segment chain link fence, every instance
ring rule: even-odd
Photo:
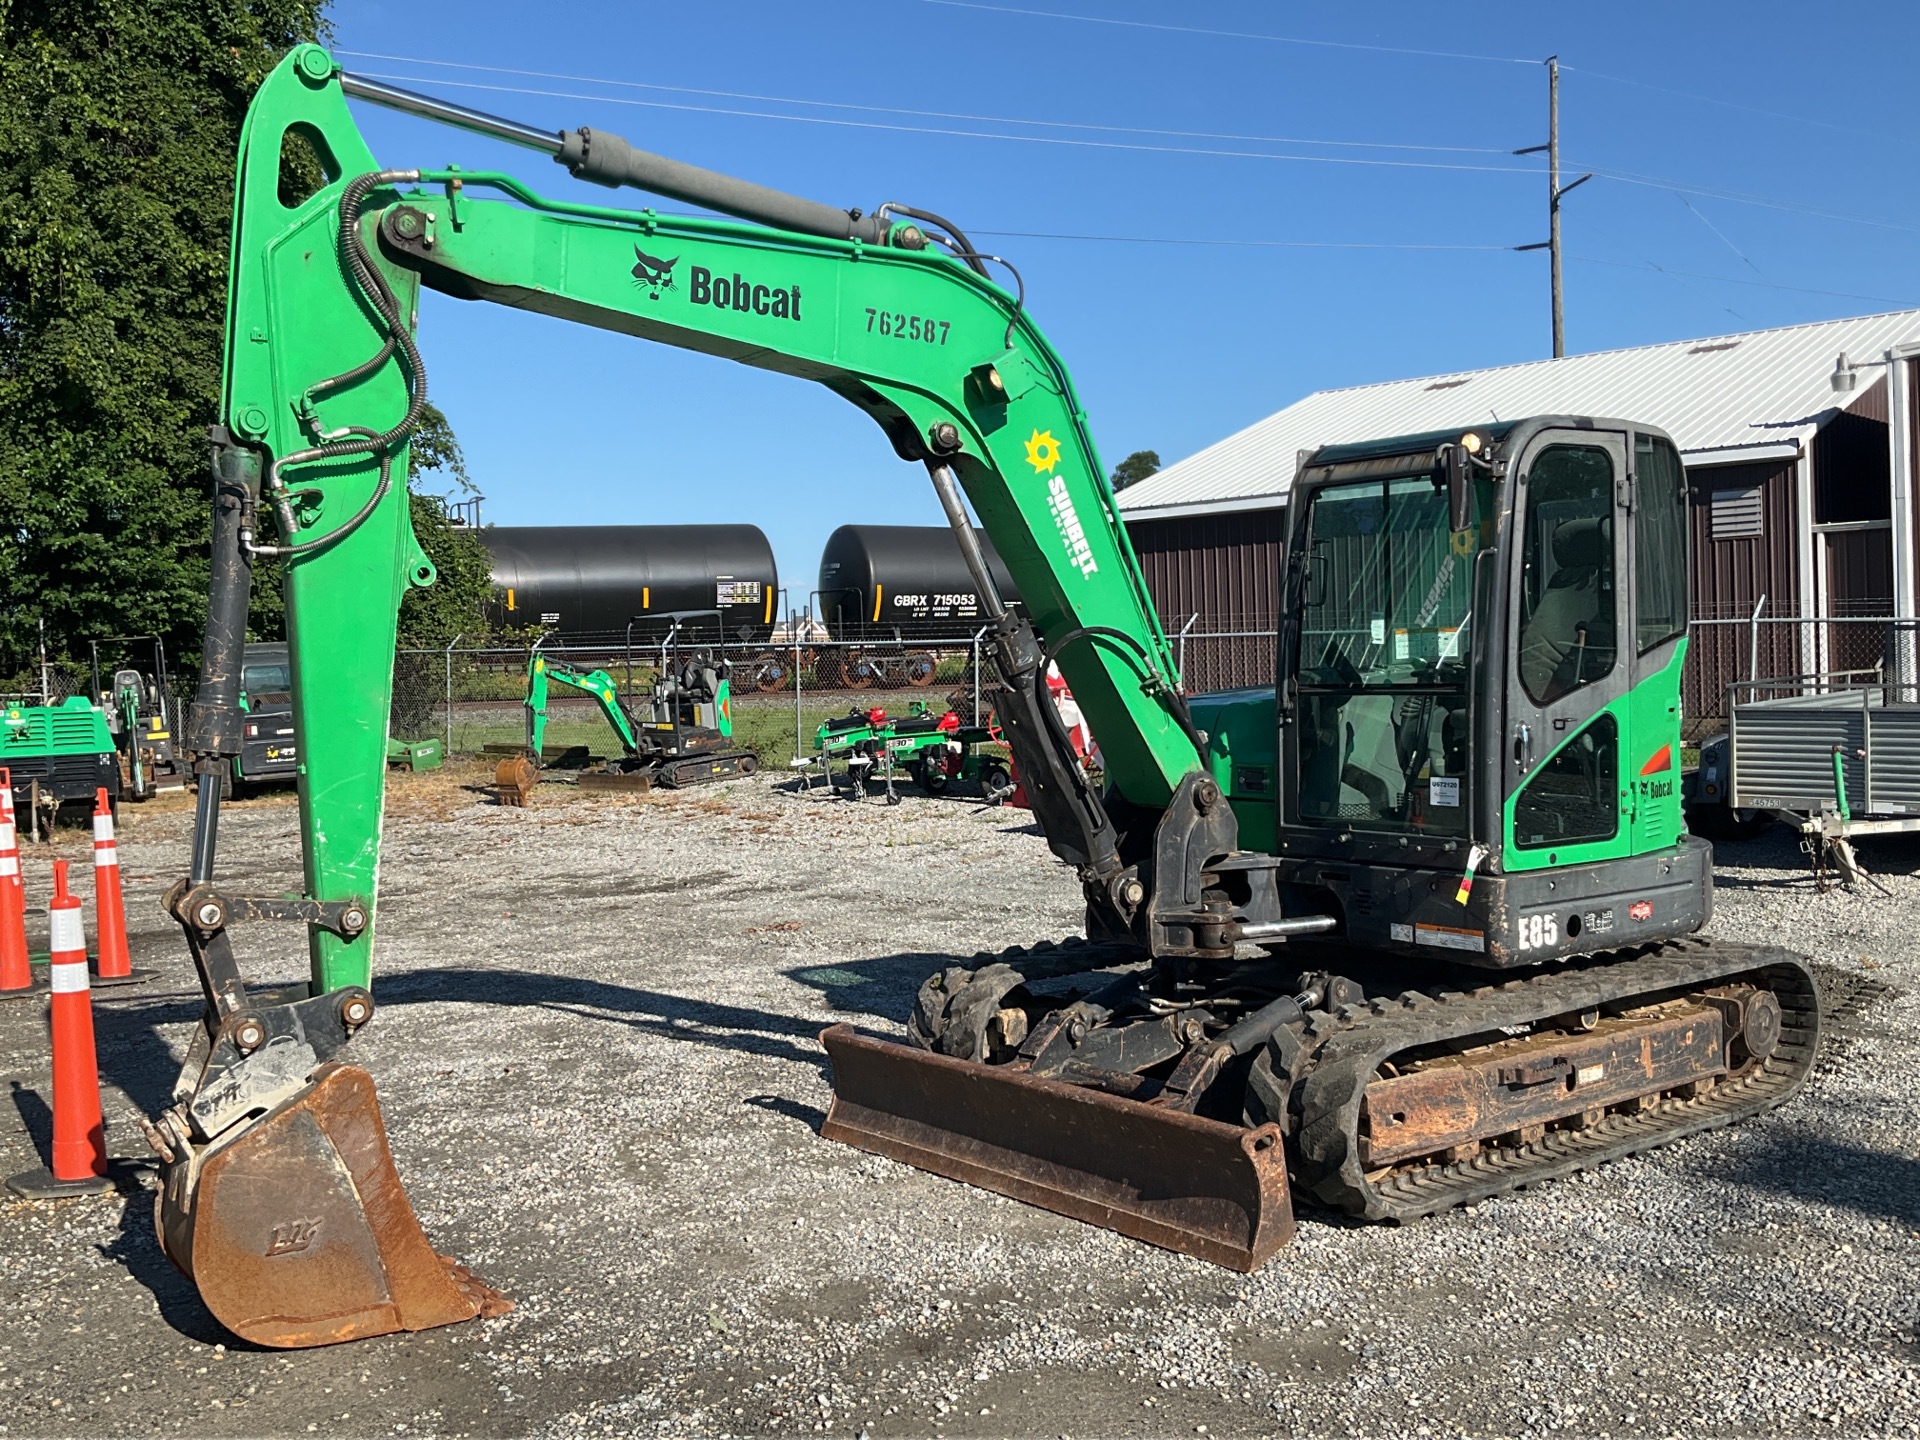
[[[955,710],[964,725],[987,724],[996,679],[984,631],[913,641],[728,641],[678,647],[723,656],[731,665],[736,724],[766,756],[786,746],[789,754],[811,752],[813,732],[823,718],[857,708]],[[1697,617],[1690,626],[1689,657],[1683,681],[1683,710],[1689,739],[1724,728],[1731,687],[1760,680],[1847,674],[1895,682],[1920,670],[1912,627],[1900,632],[1886,615],[1813,619],[1756,614]],[[402,649],[395,656],[391,733],[406,740],[439,738],[450,754],[480,754],[489,746],[524,743],[527,645],[482,648]],[[1185,693],[1198,694],[1274,685],[1278,635],[1272,624],[1178,615],[1163,622]],[[630,708],[644,709],[655,680],[677,652],[671,645],[626,645],[617,639],[606,643],[543,645],[543,652],[570,669],[607,671]],[[35,704],[92,694],[92,677],[84,660],[35,664],[0,682],[0,702]],[[585,745],[602,753],[617,743],[593,699],[555,684],[549,702],[549,746]],[[190,674],[169,674],[173,713],[181,716],[194,688]]]
[[[15,704],[30,706],[56,704],[73,697],[81,697],[98,704],[102,697],[95,692],[91,667],[86,661],[50,661],[43,666],[37,662],[30,668],[0,679],[0,705]],[[194,686],[190,679],[170,670],[167,677],[168,716],[184,717],[186,702],[191,699]],[[141,674],[146,691],[143,701],[143,710],[152,702],[152,678],[146,664],[115,665],[103,662],[100,679],[101,686],[110,690],[115,669],[134,668]]]
[[[988,724],[996,678],[985,628],[971,634],[903,641],[727,641],[685,646],[551,643],[537,647],[553,664],[580,671],[604,670],[627,707],[642,712],[663,666],[698,651],[729,661],[735,730],[767,760],[809,754],[820,721],[856,709],[884,708],[898,714],[923,705],[936,714],[952,709],[965,726]],[[533,647],[522,645],[480,649],[400,650],[395,659],[392,734],[406,740],[440,739],[450,754],[473,754],[526,742],[525,677]],[[1167,629],[1188,693],[1272,684],[1277,633],[1270,628],[1200,629],[1191,623]],[[556,682],[550,686],[545,749],[581,746],[603,754],[618,744],[595,700]]]
[[[1201,616],[1196,614],[1163,618],[1163,627],[1173,648],[1183,691],[1191,695],[1274,685],[1278,635],[1271,616]]]
[[[1689,657],[1682,685],[1686,737],[1691,740],[1725,729],[1733,692],[1758,682],[1768,682],[1768,694],[1817,693],[1834,678],[1912,685],[1916,672],[1914,623],[1897,621],[1884,614],[1813,618],[1764,615],[1759,608],[1747,616],[1695,619],[1690,627]]]
[[[733,720],[738,734],[765,757],[788,745],[788,754],[809,752],[820,720],[856,708],[894,708],[923,704],[936,713],[954,709],[964,724],[981,723],[991,707],[983,631],[972,635],[886,643],[807,640],[800,643],[719,642],[677,647],[547,643],[538,647],[552,665],[578,671],[605,671],[627,708],[644,712],[662,668],[697,653],[724,658],[730,666]],[[479,649],[400,650],[395,658],[392,734],[407,740],[439,738],[450,754],[469,754],[524,743],[526,678],[532,646]],[[555,681],[548,691],[546,749],[583,745],[602,754],[618,744],[595,699]]]
[[[1883,613],[1813,618],[1767,615],[1763,606],[1747,613],[1712,615],[1693,619],[1689,629],[1689,652],[1682,680],[1682,706],[1689,741],[1725,728],[1732,687],[1754,681],[1804,677],[1811,688],[1819,677],[1849,676],[1893,684],[1920,685],[1920,640],[1910,622],[1903,626]],[[1278,636],[1271,624],[1229,623],[1189,615],[1165,621],[1186,694],[1197,694],[1274,685]]]

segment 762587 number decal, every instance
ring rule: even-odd
[[[948,321],[865,307],[868,332],[905,340],[941,345],[946,343],[950,326]]]

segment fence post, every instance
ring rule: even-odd
[[[982,693],[981,670],[981,641],[990,627],[983,626],[975,632],[971,642],[971,668],[973,680],[973,697],[972,724],[976,726],[981,725],[981,703]]]
[[[795,744],[794,761],[799,761],[803,754],[801,697],[802,693],[802,673],[801,638],[798,620],[789,606],[788,623],[794,650],[793,681],[795,700]]]
[[[1184,690],[1186,669],[1184,659],[1187,635],[1199,618],[1196,611],[1180,630],[1177,639],[1175,684]]]
[[[1749,618],[1749,682],[1757,681],[1757,649],[1758,635],[1757,628],[1758,620],[1767,603],[1768,595],[1763,592]]]
[[[464,632],[458,632],[445,649],[444,656],[444,674],[446,707],[445,728],[445,754],[450,759],[453,752],[452,740],[453,718],[451,687],[451,656],[454,649],[463,637]]]

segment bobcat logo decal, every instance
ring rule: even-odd
[[[650,292],[650,299],[658,300],[661,291],[674,288],[674,281],[671,273],[679,257],[662,260],[648,255],[635,245],[636,262],[631,271],[636,284],[647,288]]]

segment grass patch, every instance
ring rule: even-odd
[[[734,707],[734,737],[739,746],[754,751],[765,768],[783,770],[794,755],[794,719],[792,707],[755,705]],[[611,758],[622,753],[621,741],[610,725],[595,712],[550,718],[544,733],[543,750],[551,757],[573,746],[586,746],[591,753]],[[524,720],[518,714],[505,714],[482,723],[455,724],[451,735],[455,755],[478,755],[490,744],[517,745],[525,742]],[[802,709],[803,754],[812,754],[816,729],[828,716],[841,713],[840,707],[806,707]]]

